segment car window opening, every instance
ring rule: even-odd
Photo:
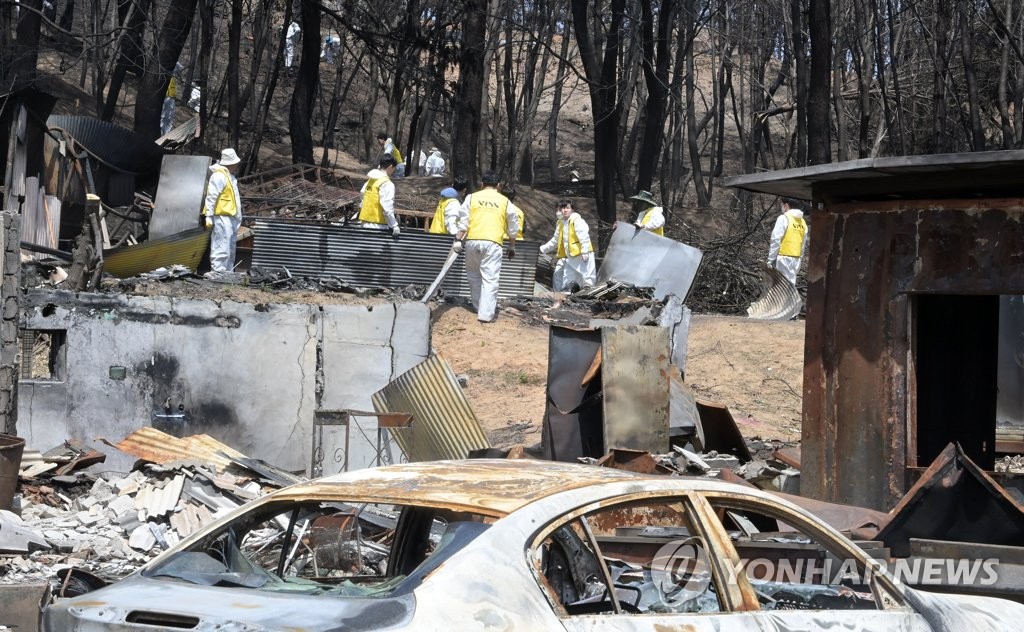
[[[479,514],[428,507],[373,504],[369,503],[273,503],[250,512],[143,572],[146,577],[190,582],[199,585],[240,587],[285,593],[361,597],[381,597],[408,593],[421,583],[423,578],[487,529],[492,519]]]

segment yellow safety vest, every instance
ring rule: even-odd
[[[795,257],[800,257],[802,253],[803,242],[807,229],[806,221],[801,217],[796,217],[786,213],[788,224],[785,232],[782,238],[778,254],[782,256]]]
[[[568,223],[571,229],[569,236],[569,251],[568,256],[579,256],[582,252],[582,246],[575,229],[576,217],[570,217]],[[557,254],[557,258],[564,258],[567,256],[565,252],[563,237],[563,231],[566,221],[558,221],[558,234],[557,239],[558,245]]]
[[[518,231],[516,236],[516,240],[521,240],[524,238],[525,218],[525,214],[522,210],[517,207],[515,211],[518,223]],[[507,232],[504,236],[506,240],[508,237]]]
[[[401,164],[405,162],[399,150],[396,145],[393,146],[392,155],[396,159],[396,164]]]
[[[649,218],[655,207],[652,207],[646,211],[642,219],[642,223],[646,223],[649,219]],[[654,229],[645,229],[652,233],[664,236],[664,226]]]
[[[238,213],[239,207],[236,197],[230,173],[226,168],[220,165],[214,165],[212,168],[214,172],[223,173],[226,179],[226,184],[218,196],[214,209],[214,215],[219,216],[233,216]]]
[[[169,83],[168,88],[166,92],[166,97],[175,98],[177,97],[177,90],[176,81],[174,77],[172,76]]]
[[[359,220],[370,223],[379,224],[386,224],[387,222],[382,205],[380,203],[379,189],[385,183],[390,181],[389,177],[385,176],[377,179],[372,178],[367,181],[366,189],[364,193],[359,215]]]
[[[441,198],[436,208],[435,213],[431,221],[429,229],[429,234],[448,234],[444,218],[444,210],[451,198]]]
[[[509,202],[507,198],[494,188],[485,188],[471,195],[471,203],[469,209],[469,222],[466,240],[482,240],[491,241],[500,245],[502,244],[507,231],[507,220],[506,213]]]

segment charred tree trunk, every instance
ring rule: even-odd
[[[481,128],[480,105],[483,98],[483,83],[485,59],[487,0],[466,0],[462,34],[462,48],[459,60],[459,74],[454,105],[454,118],[457,123],[454,128],[451,155],[453,173],[464,175],[474,183],[478,182],[478,168],[477,151]]]
[[[227,65],[228,105],[228,128],[229,146],[237,147],[240,135],[240,128],[241,112],[239,67],[241,63],[240,54],[242,19],[242,0],[231,0],[231,20],[229,26],[229,43]]]
[[[808,67],[806,53],[806,39],[804,31],[805,13],[803,0],[791,0],[790,5],[792,28],[792,43],[795,83],[794,87],[796,110],[795,109],[796,126],[795,135],[796,139],[795,166],[805,166],[808,160],[807,143],[808,87]]]
[[[321,18],[319,7],[310,0],[303,0],[301,14],[303,35],[302,39],[301,58],[290,108],[289,123],[293,164],[314,164],[314,159],[311,120],[319,84],[320,36]]]
[[[969,14],[970,6],[961,5],[960,12],[960,31],[961,53],[964,75],[967,91],[971,136],[971,151],[984,151],[986,143],[981,121],[980,104],[973,55],[973,48],[972,44],[973,34],[970,29],[971,23]]]
[[[671,57],[671,38],[675,13],[677,6],[675,0],[662,0],[658,12],[658,22],[655,26],[651,0],[644,0],[641,4],[642,55],[642,65],[647,93],[644,115],[645,123],[637,161],[638,167],[636,188],[643,190],[651,190],[661,152],[668,95],[668,76]],[[695,21],[698,17],[690,13],[688,21]],[[688,46],[693,42],[687,39]]]
[[[148,61],[137,92],[135,109],[134,130],[146,137],[156,139],[159,135],[162,105],[172,72],[187,39],[196,11],[197,0],[171,0],[156,42],[153,59]]]
[[[610,235],[610,231],[616,219],[616,188],[618,171],[621,104],[618,98],[618,58],[620,50],[621,26],[624,18],[625,0],[611,0],[609,22],[604,34],[604,49],[599,48],[591,24],[590,3],[585,0],[572,0],[573,25],[576,31],[576,38],[588,83],[594,127],[596,209],[599,220],[599,243],[602,250]]]
[[[831,161],[830,125],[829,102],[832,44],[832,35],[830,2],[811,0],[809,12],[809,31],[811,48],[810,71],[808,97],[808,158],[810,164],[823,164]]]
[[[568,29],[568,25],[563,22],[559,55],[559,60],[556,73],[555,85],[548,128],[548,147],[549,177],[551,181],[558,181],[560,177],[559,169],[558,134],[558,124],[564,84],[567,77],[567,61],[570,39]]]

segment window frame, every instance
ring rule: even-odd
[[[720,533],[722,546],[728,550],[735,569],[739,569],[740,557],[732,540],[715,511],[719,508],[755,511],[771,518],[785,522],[799,533],[810,537],[826,550],[828,554],[844,559],[855,559],[859,565],[858,571],[863,572],[866,567],[872,566],[870,587],[877,606],[872,612],[914,611],[903,593],[885,569],[852,542],[848,545],[845,538],[826,525],[820,524],[815,519],[795,510],[759,497],[723,491],[703,491],[703,500],[707,504],[709,524]],[[730,578],[746,593],[756,594],[744,571]],[[757,611],[770,612],[762,610],[755,595],[754,602]]]
[[[709,548],[709,563],[712,573],[712,578],[721,608],[718,612],[676,614],[654,613],[627,614],[631,617],[693,616],[698,617],[715,616],[750,611],[747,596],[727,580],[732,570],[723,566],[723,555],[726,551],[716,539],[718,535],[708,528],[703,521],[710,510],[702,496],[703,492],[688,490],[657,490],[623,494],[580,505],[548,522],[527,539],[526,558],[531,573],[553,612],[560,620],[571,619],[578,616],[568,613],[541,569],[540,547],[556,531],[577,521],[585,527],[586,541],[598,554],[600,550],[584,516],[599,511],[611,510],[621,505],[681,503],[686,517],[695,532],[690,536],[702,538]],[[610,580],[610,571],[603,558],[597,554],[602,573],[601,579],[609,593],[615,611],[606,616],[619,616],[623,614],[616,592]],[[749,587],[749,594],[753,596],[753,589]]]

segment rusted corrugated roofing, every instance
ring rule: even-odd
[[[379,412],[410,412],[413,416],[410,428],[391,429],[391,433],[410,461],[421,461],[466,458],[471,450],[489,447],[489,443],[465,397],[454,373],[448,363],[438,356],[432,356],[400,376],[372,396],[375,409]]]
[[[151,240],[141,244],[110,250],[104,252],[104,271],[119,278],[132,277],[162,267],[169,267],[173,265],[183,265],[195,271],[208,248],[210,233],[200,228],[196,228],[162,238]]]
[[[789,320],[798,315],[802,307],[803,303],[797,288],[783,274],[773,267],[766,267],[762,272],[762,284],[765,290],[762,296],[748,307],[747,313],[750,318],[764,320]]]
[[[401,288],[411,285],[429,286],[440,271],[450,251],[452,236],[428,234],[418,230],[406,230],[397,240],[379,230],[358,227],[308,223],[284,220],[257,219],[254,228],[254,245],[252,265],[275,269],[286,268],[292,276],[319,277],[334,277],[354,286],[376,288]],[[533,294],[535,273],[539,244],[529,241],[517,241],[516,258],[503,260],[499,282],[499,299]],[[469,288],[465,273],[464,256],[459,255],[439,289],[447,295],[469,296]]]
[[[54,115],[47,118],[47,126],[52,130],[63,130],[72,137],[93,156],[112,168],[126,173],[139,174],[154,172],[159,169],[164,150],[154,142],[131,130],[91,117]]]
[[[155,463],[162,464],[184,460],[193,460],[206,462],[215,465],[218,470],[222,470],[232,463],[231,457],[244,457],[243,454],[205,434],[193,435],[182,438],[173,436],[151,427],[144,427],[137,430],[116,444],[105,442],[126,453],[141,459]]]

